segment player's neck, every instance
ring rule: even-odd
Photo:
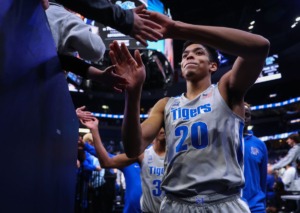
[[[201,80],[196,82],[188,81],[187,82],[187,91],[185,95],[189,100],[193,100],[196,97],[201,93],[207,89],[211,84],[211,80],[207,78]]]
[[[156,154],[160,156],[164,156],[165,154],[165,145],[166,147],[165,143],[161,143],[160,141],[156,140],[155,141],[153,144],[153,148]]]

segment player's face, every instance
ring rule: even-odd
[[[290,138],[289,137],[286,141],[286,142],[289,146],[293,146],[295,144],[294,140],[293,140]]]
[[[184,51],[182,55],[181,68],[183,77],[186,79],[195,78],[194,76],[205,76],[209,74],[210,74],[210,69],[211,63],[209,59],[209,54],[205,48],[205,47],[200,44],[190,44]]]
[[[156,139],[160,141],[164,141],[165,139],[165,132],[163,128],[161,128],[156,138]]]
[[[249,107],[247,106],[245,106],[245,126],[249,126],[251,121],[251,111]]]

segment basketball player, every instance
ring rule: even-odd
[[[166,38],[194,40],[184,45],[181,64],[182,74],[186,81],[187,91],[180,96],[172,98],[164,98],[158,101],[153,108],[147,120],[140,124],[140,103],[142,87],[145,80],[145,69],[138,51],[132,57],[123,43],[120,48],[116,41],[110,45],[110,56],[112,61],[116,66],[117,72],[128,80],[125,92],[125,104],[124,119],[122,125],[122,134],[125,152],[129,158],[138,156],[152,141],[164,124],[167,144],[164,175],[161,188],[167,193],[161,205],[160,212],[249,212],[249,208],[240,198],[240,191],[244,184],[242,146],[242,141],[244,121],[244,107],[243,102],[244,96],[250,86],[255,82],[261,71],[269,49],[269,42],[261,36],[235,29],[220,27],[194,25],[172,20],[165,16],[154,12],[146,12],[141,16],[146,17],[162,26],[160,32]],[[218,65],[217,54],[211,50],[210,46],[237,57],[230,71],[223,75],[217,85],[211,85],[211,74],[217,71]]]
[[[165,135],[162,127],[153,142],[153,145],[146,149],[139,157],[130,159],[124,154],[119,154],[111,157],[106,150],[101,141],[100,135],[98,129],[98,121],[95,117],[87,120],[81,120],[81,123],[90,129],[92,133],[95,147],[100,163],[103,168],[117,168],[119,169],[130,165],[136,162],[138,162],[141,166],[142,191],[143,193],[141,199],[141,209],[144,213],[148,212],[155,213],[159,212],[160,205],[164,196],[164,194],[161,189],[161,182],[164,171],[165,144]]]

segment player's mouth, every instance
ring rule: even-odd
[[[184,66],[184,68],[188,67],[189,66],[197,66],[197,63],[189,62],[190,63],[186,63]]]

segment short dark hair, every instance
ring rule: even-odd
[[[291,139],[294,141],[296,142],[294,143],[298,143],[296,144],[300,143],[300,138],[298,134],[292,134],[290,135],[286,138]]]
[[[218,52],[213,48],[209,46],[202,44],[199,42],[194,41],[190,40],[187,40],[183,45],[182,53],[183,52],[184,52],[187,47],[193,44],[199,44],[203,46],[204,46],[207,51],[208,52],[210,61],[213,62],[217,63],[218,68],[220,64],[220,62],[218,56]]]

